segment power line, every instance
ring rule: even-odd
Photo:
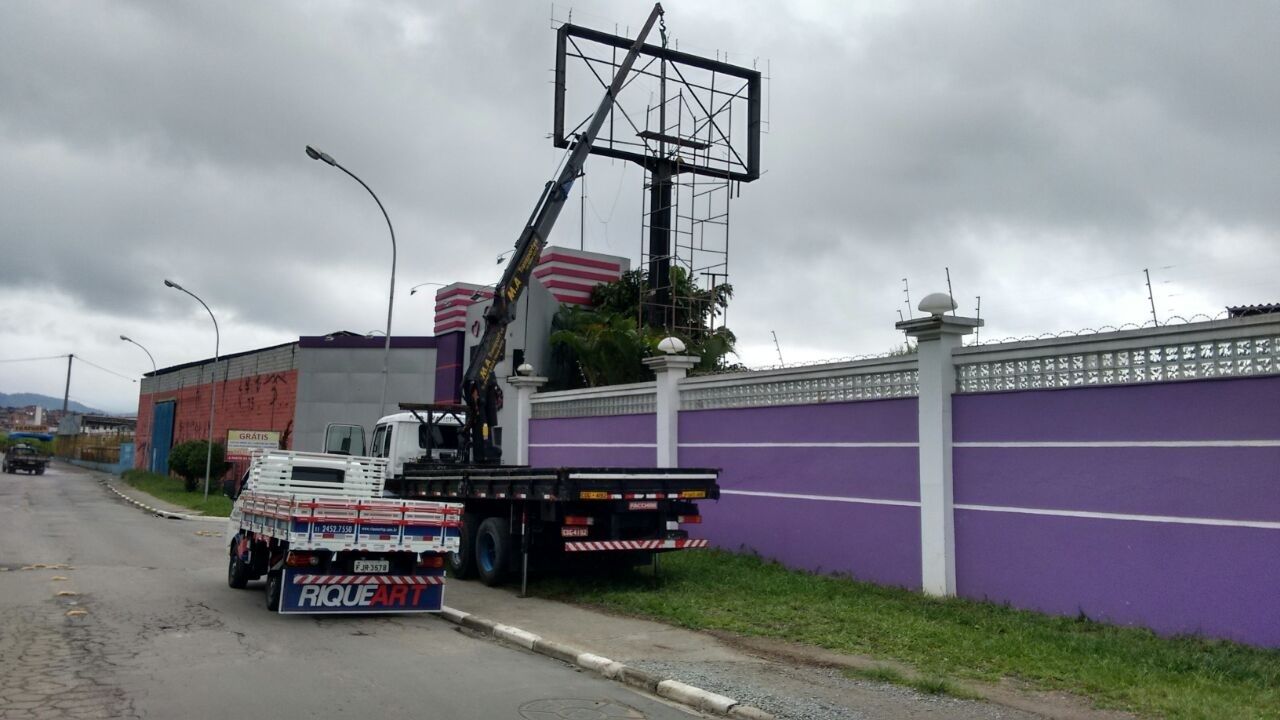
[[[75,358],[99,370],[129,381],[137,383],[136,379],[115,371],[96,364],[76,354]]]
[[[67,356],[63,355],[46,356],[23,358],[0,359],[0,363],[13,363],[18,362],[39,361],[55,359],[61,360]]]

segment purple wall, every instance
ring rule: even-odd
[[[721,468],[722,498],[716,503],[701,503],[703,525],[698,534],[727,549],[747,549],[794,567],[816,571],[847,573],[859,579],[913,588],[920,587],[920,537],[918,508],[913,505],[885,505],[867,501],[918,502],[918,479],[916,401],[912,399],[681,412],[680,422],[680,465]],[[815,496],[803,498],[748,495],[736,493],[768,493]],[[786,446],[805,442],[808,447]]]
[[[570,418],[537,419],[530,421],[530,464],[544,466],[646,467],[656,464],[656,422],[653,414]]]
[[[1280,447],[1255,442],[1280,439],[1280,378],[1269,377],[955,396],[953,401],[956,526],[957,575],[960,595],[1055,613],[1084,615],[1104,621],[1147,626],[1164,633],[1195,632],[1265,645],[1280,645],[1280,619],[1275,610],[1280,591],[1280,528],[1232,526],[1233,522],[1280,523]],[[1147,518],[1066,517],[1061,511],[1117,514]],[[1033,514],[963,508],[977,505],[1040,511]],[[965,447],[963,443],[999,443],[1010,446]],[[1035,447],[1030,443],[1062,443],[1067,447]]]

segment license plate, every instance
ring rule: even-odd
[[[561,537],[584,537],[588,536],[588,528],[584,527],[570,526],[561,527]]]
[[[358,574],[369,573],[387,573],[390,569],[390,560],[355,560],[353,566],[353,572]]]

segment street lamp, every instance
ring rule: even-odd
[[[379,417],[385,410],[388,376],[389,372],[388,367],[394,297],[396,258],[396,244],[394,230],[386,210],[372,189],[357,176],[338,163],[328,154],[306,145],[306,154],[313,159],[322,161],[341,170],[360,184],[373,198],[382,212],[389,228],[392,246],[392,264],[384,348],[382,394],[379,410]]]
[[[206,468],[204,484],[204,499],[207,503],[210,482],[212,445],[214,441],[214,429],[216,390],[216,368],[219,360],[220,350],[220,333],[216,318],[206,303],[192,292],[165,278],[164,282],[165,286],[186,293],[198,301],[208,312],[214,325],[215,331],[215,355],[210,386],[210,400],[209,433],[206,460]]]
[[[416,294],[417,289],[424,286],[437,286],[444,287],[448,286],[444,283],[434,282],[426,282],[414,286],[411,288],[409,294],[412,295]]]
[[[142,349],[148,356],[153,366],[153,376],[157,371],[156,364],[152,355],[146,348],[139,343],[124,335],[119,335],[120,339],[133,344]]]

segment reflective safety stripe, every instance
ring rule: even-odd
[[[565,542],[565,550],[570,552],[628,550],[685,549],[707,547],[709,541],[702,539],[679,539],[675,540],[649,540],[627,541],[589,541]]]

